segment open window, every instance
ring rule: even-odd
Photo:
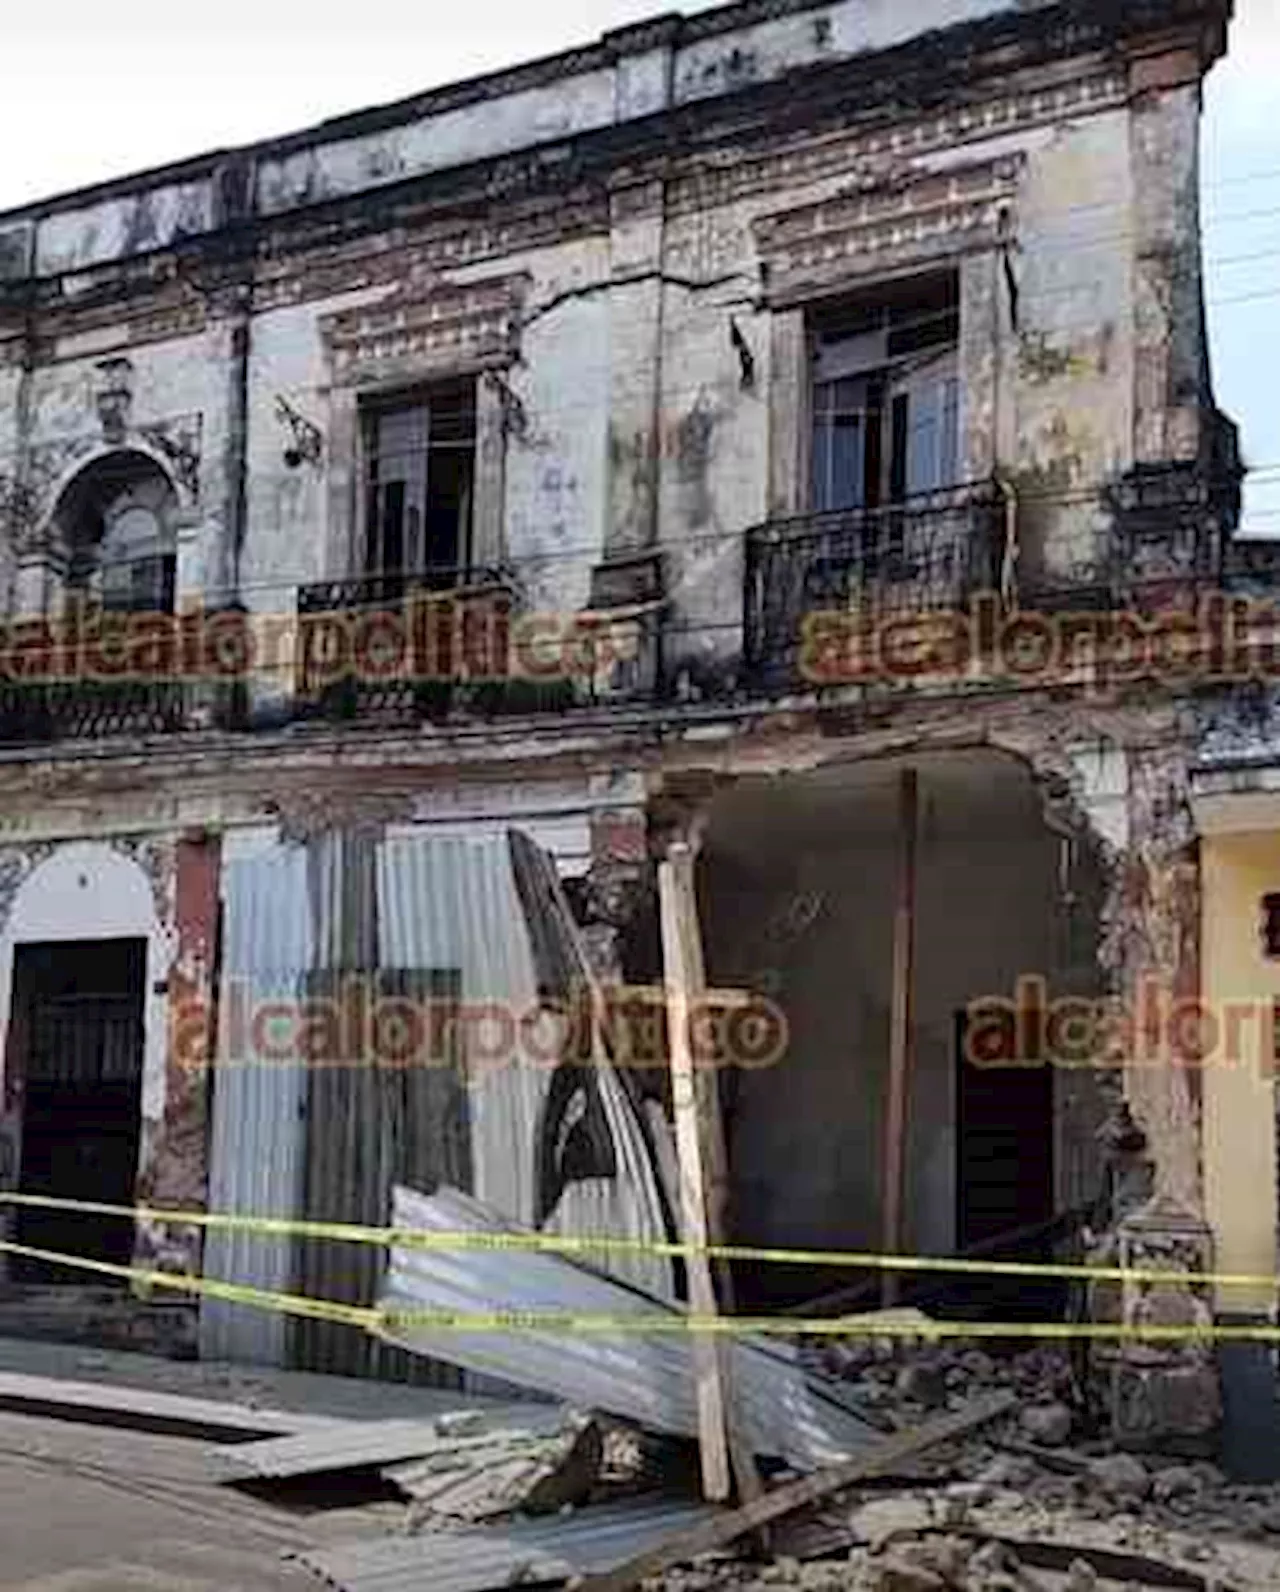
[[[958,288],[954,272],[893,285],[875,294],[824,307],[810,317],[811,369],[810,491],[813,513],[877,509],[960,483],[960,395],[957,351],[959,321]]]
[[[474,380],[440,383],[398,400],[369,406],[365,413],[365,447],[364,572],[368,575],[440,587],[455,585],[471,559],[476,449],[476,397]]]

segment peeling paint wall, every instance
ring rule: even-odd
[[[235,595],[256,615],[292,615],[299,586],[359,572],[362,403],[460,373],[478,377],[484,561],[509,565],[531,610],[571,615],[588,604],[602,564],[654,553],[664,573],[663,663],[680,696],[712,696],[741,671],[745,533],[770,516],[805,512],[806,318],[817,305],[926,270],[958,275],[964,461],[974,480],[1000,472],[1016,490],[1023,573],[1055,581],[1096,564],[1113,530],[1097,495],[1137,465],[1196,459],[1210,397],[1201,317],[1195,151],[1201,54],[1160,34],[1163,21],[1213,22],[1219,0],[1133,0],[1154,42],[1138,49],[1102,6],[1074,8],[1083,53],[1047,60],[1041,32],[1067,13],[1011,0],[746,1],[745,5],[626,30],[585,51],[258,147],[0,217],[0,601],[21,613],[52,589],[40,535],[75,472],[119,448],[142,450],[169,474],[178,503],[179,595],[189,603]],[[181,839],[189,820],[216,830],[275,816],[382,804],[401,823],[486,757],[510,762],[489,819],[519,806],[538,759],[560,757],[579,781],[595,729],[566,752],[529,730],[493,748],[459,736],[425,765],[421,734],[347,757],[338,739],[257,754],[247,738],[210,756],[198,745],[161,796],[141,745],[117,746],[98,768],[5,784],[7,833],[31,829],[34,849],[0,853],[0,887],[71,836],[107,847],[146,831],[155,878],[154,935],[177,956],[171,995],[207,980],[214,846]],[[1123,988],[1164,958],[1188,987],[1199,975],[1188,928],[1198,894],[1194,857],[1161,829],[1181,822],[1178,761],[1144,765],[1119,742],[1074,770],[1097,799],[1099,831],[1118,854],[1111,970]],[[200,1197],[199,1093],[149,1048],[142,1177],[155,1196]],[[1195,1196],[1198,1095],[1182,1077],[1143,1095],[1154,1133],[1173,1146],[1170,1185]],[[292,680],[287,639],[258,686],[265,701],[287,699]],[[128,359],[124,413],[104,408],[103,360]],[[293,460],[281,401],[316,433],[316,457]],[[641,752],[628,745],[614,771],[640,781]],[[953,726],[967,729],[969,709],[950,704]],[[248,361],[241,415],[238,357]]]

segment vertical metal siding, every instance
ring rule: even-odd
[[[468,1148],[458,1075],[448,1066],[382,1065],[371,1049],[338,1063],[310,1068],[304,1214],[307,1220],[377,1226],[389,1224],[392,1186],[402,1180],[433,1189],[442,1182],[470,1184]],[[344,982],[355,976],[365,981],[372,996],[398,994],[417,1004],[446,1000],[456,987],[456,976],[428,968],[399,968],[378,957],[373,835],[347,830],[318,835],[309,848],[315,965],[307,989],[317,996],[341,1000]],[[293,1362],[305,1369],[457,1387],[461,1378],[453,1367],[394,1349],[349,1326],[299,1319],[293,1323]],[[323,1240],[298,1242],[298,1285],[308,1296],[372,1306],[385,1257],[376,1247]]]
[[[288,1216],[299,1210],[304,1166],[305,1071],[296,1061],[273,1062],[232,1051],[243,1047],[229,1030],[231,984],[237,984],[247,1013],[265,1000],[294,1000],[313,957],[305,856],[300,849],[276,846],[255,857],[229,863],[224,872],[225,952],[214,1080],[209,1202],[212,1211]],[[276,1312],[204,1298],[200,1314],[201,1356],[273,1365],[287,1363],[287,1320]],[[271,1290],[287,1290],[293,1283],[291,1239],[210,1231],[205,1246],[205,1276]]]
[[[464,840],[402,834],[384,841],[377,860],[382,961],[387,965],[460,968],[463,1001],[470,1009],[492,1002],[519,1018],[538,1008],[538,982],[531,940],[505,834]],[[474,1047],[467,1058],[475,1197],[522,1225],[534,1226],[539,1123],[552,1069],[517,1054],[500,1063],[476,1054]],[[615,1179],[570,1184],[547,1228],[552,1231],[649,1239],[668,1238],[656,1171],[645,1134],[630,1098],[612,1067],[602,1063],[598,1069],[601,1099],[617,1151],[618,1173]],[[614,1257],[616,1272],[667,1298],[673,1292],[671,1263],[634,1253]]]

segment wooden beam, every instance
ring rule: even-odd
[[[717,1067],[699,1064],[694,1056],[693,1083],[706,1178],[706,1230],[709,1244],[717,1246],[728,1243],[729,1178],[728,1157]],[[669,856],[677,898],[690,1001],[701,1001],[707,993],[704,951],[697,904],[695,854],[691,845],[680,843]],[[749,1438],[742,1426],[740,1409],[734,1395],[731,1342],[717,1337],[714,1342],[724,1406],[727,1440],[740,1499],[744,1504],[761,1495],[763,1489]],[[735,1305],[731,1263],[720,1259],[712,1269],[719,1310],[732,1315]]]
[[[616,1569],[580,1582],[577,1592],[630,1592],[640,1581],[663,1574],[667,1569],[718,1549],[754,1531],[877,1476],[891,1473],[902,1461],[969,1432],[1014,1410],[1019,1395],[1003,1392],[879,1441],[858,1456],[773,1490],[752,1503],[708,1520],[641,1554]]]
[[[681,1239],[704,1252],[709,1241],[707,1221],[707,1174],[704,1143],[699,1118],[689,1021],[691,989],[695,977],[682,900],[693,865],[689,846],[676,842],[658,867],[659,899],[668,1026],[668,1045],[681,1193]],[[731,1491],[726,1404],[718,1345],[714,1334],[692,1332],[703,1492],[708,1501],[725,1501]],[[687,1262],[691,1312],[698,1317],[715,1317],[718,1308],[709,1263],[704,1253],[691,1255]]]
[[[908,768],[901,776],[898,807],[898,870],[893,939],[889,1072],[884,1131],[882,1209],[882,1252],[891,1255],[901,1254],[904,1242],[904,1196],[906,1150],[914,1042],[915,922],[919,791],[917,771]],[[895,1272],[883,1272],[881,1299],[887,1309],[898,1302],[901,1280]]]

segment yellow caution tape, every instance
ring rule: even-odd
[[[888,1315],[804,1319],[650,1313],[621,1316],[532,1309],[465,1312],[426,1308],[364,1307],[207,1278],[109,1262],[0,1240],[0,1251],[174,1291],[198,1294],[229,1302],[352,1327],[386,1338],[417,1330],[466,1333],[548,1332],[616,1335],[689,1333],[751,1335],[884,1337],[916,1341],[963,1340],[1067,1340],[1216,1343],[1221,1342],[1280,1343],[1280,1327],[1255,1324],[1197,1326],[1123,1323],[1001,1323],[918,1319],[907,1321]]]
[[[841,1251],[800,1250],[732,1245],[695,1246],[679,1242],[602,1236],[531,1233],[424,1232],[420,1230],[247,1215],[126,1206],[0,1191],[0,1203],[21,1204],[263,1236],[287,1236],[434,1251],[534,1251],[569,1255],[644,1254],[683,1259],[701,1256],[716,1260],[921,1273],[1132,1283],[1188,1283],[1200,1287],[1277,1288],[1280,1274],[1189,1272],[1170,1269],[1075,1265],[1067,1263],[979,1260]]]
[[[261,1289],[219,1280],[65,1254],[6,1240],[0,1240],[0,1251],[48,1263],[86,1270],[173,1291],[197,1293],[224,1300],[353,1326],[366,1330],[375,1330],[382,1316],[378,1310]]]

